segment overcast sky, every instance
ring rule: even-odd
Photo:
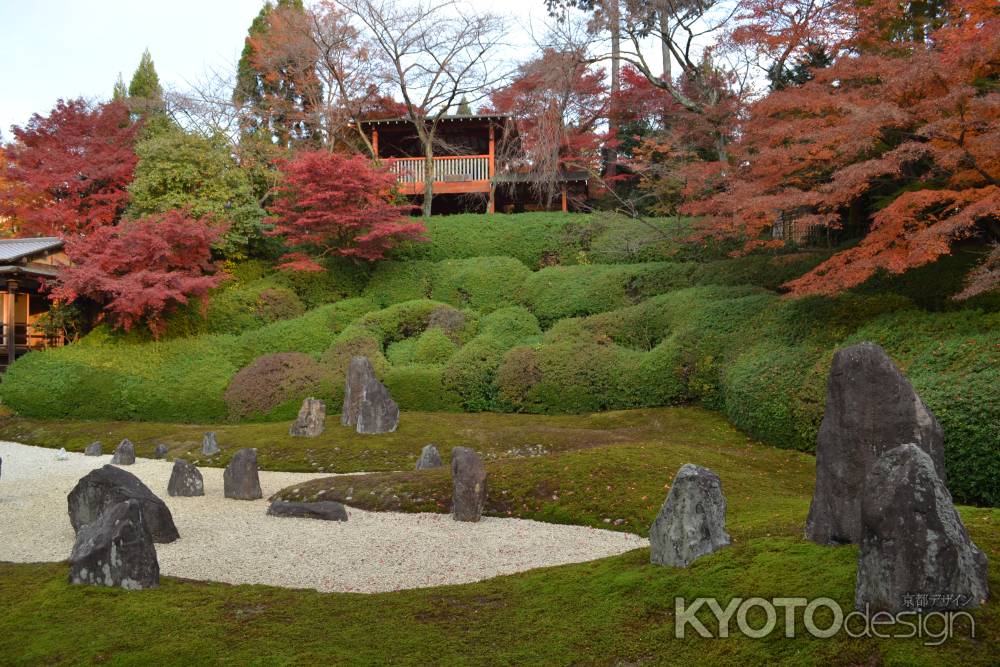
[[[209,67],[232,67],[238,58],[250,23],[263,5],[263,0],[0,0],[0,137],[10,140],[10,125],[24,125],[34,112],[47,113],[59,98],[108,99],[120,71],[127,84],[145,48],[149,48],[163,87],[185,88],[185,82],[197,80]],[[545,20],[544,0],[468,0],[470,4],[503,15],[510,23],[511,30],[523,33],[530,24],[540,31]],[[512,59],[523,59],[524,54],[511,53]]]

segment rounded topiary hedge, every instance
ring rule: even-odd
[[[223,397],[228,407],[230,416],[237,419],[274,417],[279,418],[288,418],[294,415],[303,399],[310,396],[326,398],[332,394],[333,376],[328,368],[309,355],[301,353],[278,353],[261,356],[234,376],[225,391]]]

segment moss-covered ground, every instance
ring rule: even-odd
[[[699,638],[689,629],[684,639],[674,637],[674,598],[718,597],[723,605],[734,597],[832,597],[846,610],[852,606],[856,556],[854,547],[826,548],[804,541],[801,536],[814,478],[810,455],[760,445],[726,423],[717,413],[691,408],[666,408],[577,416],[405,413],[397,434],[362,437],[328,419],[328,432],[316,439],[289,438],[286,423],[206,426],[150,423],[34,421],[8,416],[0,423],[0,438],[77,450],[97,438],[109,447],[126,435],[137,443],[139,455],[148,455],[158,441],[168,444],[171,456],[196,454],[203,430],[217,430],[224,455],[201,464],[220,465],[235,447],[258,446],[264,467],[283,470],[374,471],[371,475],[324,479],[282,492],[289,497],[338,497],[357,507],[445,512],[449,496],[446,471],[409,472],[422,445],[435,441],[446,460],[451,446],[469,443],[488,457],[490,498],[487,513],[603,527],[646,534],[678,467],[687,461],[709,466],[720,474],[729,504],[728,525],[735,544],[682,570],[649,565],[646,548],[594,562],[537,570],[473,584],[372,595],[335,594],[165,579],[159,589],[140,593],[67,586],[65,564],[0,565],[0,664],[413,664],[564,665],[752,664],[829,665],[994,664],[1000,652],[1000,616],[993,602],[975,613],[976,639],[961,624],[956,637],[938,646],[924,646],[926,639],[812,638],[803,632],[800,612],[796,638],[785,638],[779,629],[765,638]],[[1000,557],[1000,510],[962,507],[961,513],[974,539],[994,562]],[[1000,591],[1000,578],[993,567],[992,588]],[[764,622],[750,613],[751,625]]]

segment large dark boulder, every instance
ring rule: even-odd
[[[388,390],[375,376],[373,367],[367,357],[357,356],[352,358],[347,372],[344,401],[341,418],[342,425],[356,427],[357,433],[374,434],[393,432],[398,427],[399,411]]]
[[[141,501],[129,499],[109,506],[97,520],[82,527],[78,533],[70,557],[69,583],[136,589],[155,588],[159,583],[159,567],[153,539],[145,523]]]
[[[304,399],[296,420],[289,429],[289,435],[299,437],[315,437],[323,433],[325,427],[326,403],[322,400],[311,397]]]
[[[220,453],[220,449],[217,440],[216,435],[214,431],[204,432],[201,453],[206,456],[213,456]]]
[[[115,465],[130,465],[135,463],[135,453],[134,444],[126,438],[122,440],[116,448],[112,458],[111,463]]]
[[[482,458],[472,449],[465,447],[454,447],[451,454],[451,466],[453,482],[452,516],[456,521],[475,522],[480,520],[487,496],[486,472]]]
[[[439,452],[434,444],[429,444],[424,446],[418,459],[415,466],[416,470],[425,469],[429,469],[442,467],[443,463]]]
[[[835,353],[827,384],[827,395],[824,416],[818,433],[816,453],[816,483],[805,531],[806,538],[821,544],[857,543],[860,539],[860,502],[864,481],[874,462],[883,453],[903,443],[914,443],[928,453],[940,478],[945,479],[942,429],[933,415],[883,349],[874,343],[865,342],[842,349]]]
[[[693,464],[685,464],[680,469],[674,479],[667,497],[650,529],[651,563],[677,567],[686,567],[697,558],[714,552],[730,544],[731,540],[725,528],[727,506],[719,478],[712,470]]]
[[[858,610],[898,612],[913,611],[921,605],[926,612],[979,606],[988,598],[987,558],[972,541],[930,456],[916,444],[904,444],[885,453],[875,462],[865,481],[861,509],[861,542],[857,573],[855,603]]]
[[[100,456],[103,454],[102,445],[101,441],[95,441],[87,446],[84,451],[85,456]]]
[[[273,516],[284,517],[307,518],[331,521],[348,521],[348,515],[344,504],[334,501],[299,502],[276,500],[270,504],[267,514]]]
[[[204,486],[203,477],[198,468],[183,459],[175,459],[167,489],[168,495],[175,496],[191,497],[204,495]]]
[[[259,482],[257,459],[257,450],[253,448],[245,448],[237,451],[224,471],[224,496],[228,498],[247,500],[254,500],[262,497],[262,492]]]
[[[84,526],[97,520],[110,506],[129,500],[136,500],[140,505],[144,522],[155,542],[168,543],[178,539],[179,535],[170,512],[165,503],[159,498],[133,474],[111,465],[106,465],[90,472],[78,481],[67,497],[70,522],[77,534]]]

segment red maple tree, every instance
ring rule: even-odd
[[[11,187],[0,193],[0,213],[19,220],[22,233],[41,235],[65,235],[86,234],[102,226],[114,224],[120,217],[127,203],[127,191],[137,160],[133,147],[139,126],[130,121],[127,106],[119,101],[92,107],[80,99],[68,101],[59,100],[48,116],[34,115],[26,126],[13,128],[15,141],[7,147],[7,179]]]
[[[280,268],[287,270],[324,271],[316,259],[330,255],[339,255],[370,261],[382,260],[388,252],[404,240],[421,240],[426,229],[421,222],[406,217],[409,205],[396,203],[394,193],[396,177],[387,171],[377,168],[366,157],[319,150],[302,152],[283,164],[281,181],[274,191],[274,202],[269,208],[275,226],[269,233],[283,238],[290,251],[284,255]]]
[[[855,21],[859,28],[832,66],[814,71],[811,80],[770,93],[751,107],[729,162],[693,175],[686,187],[692,201],[685,212],[703,216],[712,234],[744,236],[747,249],[784,243],[767,238],[779,212],[792,212],[798,225],[847,230],[862,237],[858,245],[838,253],[807,274],[787,284],[793,295],[836,292],[862,283],[881,268],[897,274],[949,253],[952,243],[1000,223],[1000,92],[994,85],[1000,73],[1000,18],[989,0],[969,0],[949,4],[933,23],[920,23],[920,30],[902,30],[908,22],[883,1],[859,9]]]
[[[156,337],[162,333],[165,315],[194,297],[202,296],[222,280],[211,260],[211,246],[225,230],[223,226],[190,217],[182,211],[172,211],[123,222],[119,225],[97,227],[85,238],[78,237],[68,240],[66,250],[73,263],[62,270],[50,293],[50,298],[70,302],[83,297],[100,305],[112,326],[128,330],[143,321]]]

